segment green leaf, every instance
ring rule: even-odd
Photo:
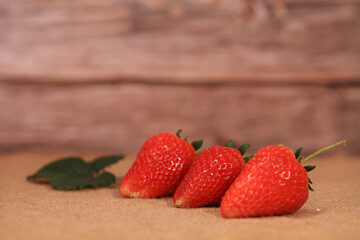
[[[176,136],[180,138],[181,140],[180,134],[182,131],[182,129],[179,129],[176,134]]]
[[[114,160],[110,161],[108,157],[106,160],[98,161],[93,161],[101,164],[97,165],[98,164],[89,164],[85,162],[82,158],[78,157],[69,157],[57,160],[45,166],[33,175],[30,176],[26,179],[31,180],[39,180],[39,178],[44,178],[50,180],[50,184],[54,189],[71,190],[80,189],[88,187],[96,188],[103,185],[108,186],[116,181],[114,175],[108,172],[104,172],[99,175],[94,175],[94,171],[101,167],[102,168],[108,165],[113,163]],[[97,167],[92,170],[92,165]]]
[[[309,177],[308,180],[309,184],[313,184],[313,183]]]
[[[73,190],[87,188],[87,187],[96,188],[100,187],[101,185],[105,186],[109,186],[111,184],[115,182],[115,177],[112,173],[106,172],[104,172],[97,176],[90,175],[92,176],[75,176],[61,175],[51,179],[50,184],[54,189],[63,190]]]
[[[308,187],[310,191],[314,191],[314,189],[310,186],[312,185],[308,184]]]
[[[198,140],[191,143],[191,144],[195,150],[196,151],[201,148],[202,144],[203,144],[203,140]]]
[[[309,172],[316,168],[316,166],[304,166],[305,170],[308,172]]]
[[[300,147],[295,153],[295,158],[298,159],[302,150],[303,150],[303,147]]]
[[[74,174],[76,174],[76,169],[86,169],[81,171],[87,171],[86,175],[87,174],[91,174],[91,170],[89,166],[85,163],[83,159],[79,157],[66,157],[68,158],[63,158],[55,161],[47,165],[42,168],[36,173],[34,175],[28,176],[28,179],[37,178],[42,177],[40,178],[45,178],[49,179],[57,175],[63,174],[68,172],[69,171],[70,173],[75,172]],[[68,170],[71,169],[70,171]]]
[[[106,167],[118,162],[120,160],[124,158],[124,155],[110,155],[108,156],[104,156],[97,158],[91,162],[88,163],[92,171],[98,173],[98,172]]]
[[[254,155],[251,155],[247,156],[243,158],[245,162],[245,163],[249,163],[248,162],[252,157],[254,157]]]
[[[232,140],[229,140],[225,145],[225,147],[232,147]]]
[[[237,149],[240,151],[241,155],[244,155],[246,151],[250,148],[251,145],[249,144],[243,144]]]

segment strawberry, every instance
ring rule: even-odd
[[[195,157],[195,150],[201,147],[202,140],[193,142],[191,146],[187,141],[180,139],[179,135],[181,131],[180,129],[177,134],[167,133],[163,133],[150,137],[141,148],[134,163],[121,182],[119,188],[120,195],[124,197],[130,197],[151,198],[168,196],[172,195],[180,183],[190,166]]]
[[[268,146],[259,150],[251,160],[247,164],[225,194],[222,200],[220,208],[222,216],[227,218],[238,217],[252,217],[257,216],[280,215],[292,213],[301,208],[307,200],[309,195],[309,189],[313,190],[310,185],[312,183],[308,176],[307,171],[313,170],[316,166],[302,166],[306,161],[325,150],[337,145],[344,143],[344,141],[340,141],[311,155],[301,162],[298,158],[302,149],[301,147],[294,155],[293,150],[281,145]]]
[[[245,162],[242,155],[250,145],[245,144],[238,148],[244,152],[242,153],[238,150],[231,147],[231,142],[230,140],[226,146],[215,146],[208,148],[196,156],[195,160],[186,174],[183,180],[175,192],[173,199],[174,204],[178,207],[199,207],[209,205],[219,205],[222,198],[228,188],[238,175],[245,164]]]

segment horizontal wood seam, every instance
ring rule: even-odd
[[[165,81],[161,80],[149,79],[146,80],[138,78],[128,78],[124,79],[120,78],[119,79],[107,80],[99,80],[77,81],[56,81],[34,80],[30,81],[24,80],[0,80],[0,84],[11,85],[36,86],[57,87],[57,86],[66,87],[92,86],[97,85],[109,85],[132,84],[163,86],[207,86],[211,87],[227,86],[262,87],[267,86],[286,87],[291,86],[314,87],[318,86],[329,87],[360,87],[360,79],[346,79],[334,81],[322,81],[324,82],[316,81],[273,81],[252,80],[230,81],[224,80],[200,81],[190,81],[192,80],[182,81],[171,79]]]

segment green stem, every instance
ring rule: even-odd
[[[303,160],[301,162],[302,166],[304,164],[310,159],[319,154],[336,146],[343,144],[345,145],[346,141],[344,140],[341,141],[326,147],[319,150],[307,157]]]

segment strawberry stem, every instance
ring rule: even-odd
[[[336,143],[329,146],[323,148],[310,155],[303,160],[301,162],[302,166],[303,165],[310,159],[321,153],[334,147],[339,145],[344,144],[345,146],[346,141],[344,140],[341,141]]]

